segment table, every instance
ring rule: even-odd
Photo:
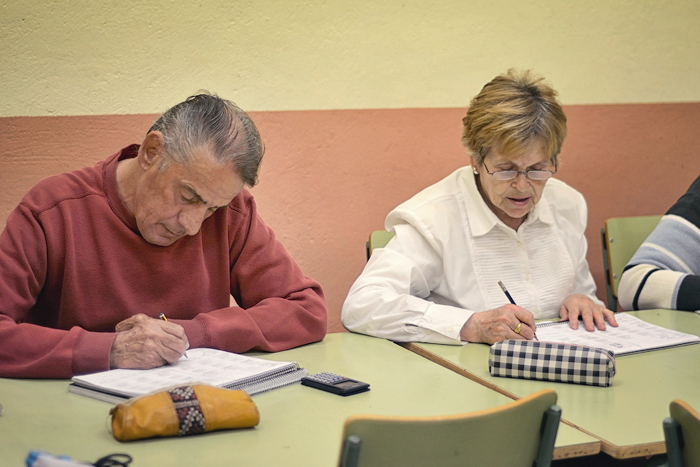
[[[602,451],[617,459],[646,456],[664,453],[665,449],[662,420],[669,415],[669,403],[674,399],[682,399],[694,407],[700,407],[700,344],[616,357],[616,375],[610,388],[495,377],[490,376],[488,368],[489,345],[469,344],[462,347],[433,344],[406,344],[405,347],[497,392],[516,399],[546,388],[554,389],[558,395],[558,403],[562,408],[562,418],[564,422],[600,439]],[[700,314],[669,310],[646,310],[629,313],[650,323],[700,336]]]
[[[329,334],[323,342],[273,354],[252,354],[275,360],[296,361],[312,373],[327,371],[359,379],[371,384],[371,391],[344,398],[297,384],[253,396],[261,414],[260,424],[253,429],[209,433],[201,436],[148,440],[125,443],[116,442],[107,429],[110,404],[67,392],[68,380],[34,380],[0,379],[0,402],[5,408],[0,418],[0,465],[21,466],[30,449],[44,450],[55,455],[63,454],[80,461],[93,461],[107,454],[124,452],[134,456],[133,467],[162,465],[175,466],[206,465],[210,467],[237,465],[334,466],[338,462],[343,424],[348,416],[359,413],[416,416],[452,414],[480,410],[510,403],[510,398],[468,380],[389,341],[350,333]],[[572,428],[562,426],[557,442],[566,455],[596,454],[600,448],[598,440]]]

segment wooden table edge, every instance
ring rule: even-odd
[[[601,451],[616,459],[627,459],[652,456],[666,453],[666,447],[664,441],[633,445],[621,446],[617,446],[603,439],[599,438],[601,442]]]
[[[521,399],[518,396],[472,373],[460,366],[441,357],[414,343],[404,343],[396,342],[396,344],[450,370],[475,382],[514,400]],[[585,443],[563,447],[555,447],[553,454],[553,459],[564,459],[572,457],[578,457],[598,454],[601,450],[602,440],[597,436],[562,418],[561,422],[598,440],[599,442]],[[609,442],[608,446],[613,446]]]

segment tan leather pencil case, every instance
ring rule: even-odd
[[[155,437],[185,436],[220,430],[255,427],[259,422],[260,417],[257,407],[248,394],[241,390],[228,390],[208,385],[197,384],[174,387],[154,393],[131,399],[122,404],[118,404],[110,410],[112,433],[118,441],[127,441]]]

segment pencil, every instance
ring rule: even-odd
[[[501,288],[511,304],[516,305],[517,305],[505,286],[501,281],[498,281],[498,283]],[[538,340],[536,333],[532,333],[534,334],[534,340]]]
[[[167,318],[164,313],[160,313],[159,316],[160,319],[167,322],[168,321]],[[184,355],[187,359],[188,357],[186,351],[185,350]]]

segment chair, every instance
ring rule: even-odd
[[[394,232],[390,232],[383,230],[377,230],[379,231],[374,231],[370,234],[368,242],[366,242],[366,252],[367,260],[369,260],[373,250],[376,248],[381,248],[385,246],[394,236]]]
[[[601,235],[606,283],[607,303],[610,310],[617,311],[617,301],[619,281],[623,270],[637,250],[657,225],[662,215],[652,216],[624,217],[607,219],[605,226],[601,231]]]
[[[686,403],[680,400],[673,400],[670,405],[670,418],[666,418],[663,422],[663,426],[665,438],[668,464],[669,467],[695,467],[700,466],[700,415]]]
[[[362,467],[379,466],[384,467],[437,466],[444,467],[474,465],[484,466],[545,467],[550,465],[561,413],[561,409],[556,405],[557,395],[553,390],[547,389],[500,407],[466,414],[424,417],[387,417],[372,415],[354,415],[345,421],[340,467]]]

